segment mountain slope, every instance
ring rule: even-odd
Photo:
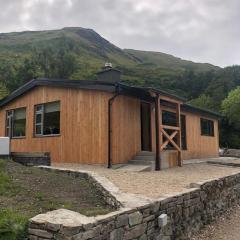
[[[92,59],[90,58],[95,58],[100,61],[112,60],[115,62],[120,62],[135,63],[135,60],[128,54],[119,48],[115,46],[91,29],[77,28],[64,28],[60,30],[38,31],[31,31],[8,33],[4,33],[0,34],[0,52],[9,52],[9,54],[14,53],[21,57],[21,54],[25,55],[33,49],[38,48],[55,47],[64,44],[68,44],[73,52],[74,50],[78,56],[82,59],[86,58],[86,62]]]
[[[208,76],[195,76],[194,74],[206,74],[210,71],[214,72],[219,71],[219,67],[204,63],[196,63],[178,58],[171,55],[159,52],[151,52],[128,49],[122,49],[114,45],[102,37],[92,29],[87,29],[79,27],[69,27],[58,30],[38,31],[30,31],[7,33],[0,33],[0,77],[0,81],[4,82],[7,77],[6,70],[12,70],[16,72],[18,68],[22,66],[26,59],[31,59],[35,52],[50,52],[49,49],[53,53],[63,49],[74,56],[76,60],[76,68],[69,78],[74,79],[94,79],[96,74],[106,62],[112,62],[114,67],[119,68],[123,73],[122,79],[130,84],[139,85],[145,85],[159,87],[163,89],[183,96],[189,98],[194,98],[201,94],[206,87],[209,81],[207,80]],[[15,82],[21,82],[20,79],[14,79]],[[34,76],[38,76],[38,73],[34,73]],[[1,67],[5,65],[5,69]]]
[[[77,56],[80,62],[90,64],[88,65],[102,64],[107,61],[111,61],[116,65],[131,65],[147,68],[152,68],[157,67],[164,68],[168,68],[172,70],[177,70],[190,69],[203,71],[216,70],[218,67],[208,64],[194,63],[189,61],[183,60],[167,54],[155,52],[147,52],[127,49],[123,50],[117,47],[102,37],[92,29],[88,29],[77,27],[72,28],[64,28],[59,30],[39,31],[31,31],[8,33],[4,33],[0,34],[0,54],[3,54],[20,59],[30,53],[32,49],[36,49],[50,47],[55,47],[63,44],[64,43],[69,45],[71,49]]]
[[[130,49],[125,49],[124,51],[138,59],[142,64],[142,66],[146,66],[159,67],[173,69],[189,69],[199,71],[219,70],[220,68],[216,66],[206,63],[197,63],[190,61],[184,60],[180,58],[175,57],[172,55],[167,54],[159,52],[147,51],[136,50]]]

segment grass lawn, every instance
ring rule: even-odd
[[[10,160],[0,160],[0,240],[7,240],[24,239],[25,232],[28,219],[38,214],[61,208],[66,208],[70,210],[76,211],[88,216],[92,216],[101,214],[105,214],[113,210],[103,201],[100,193],[86,180],[81,178],[76,178],[59,173],[51,172],[33,167],[26,167]]]

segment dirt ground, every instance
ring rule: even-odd
[[[198,235],[194,236],[191,240],[239,240],[240,238],[240,206],[238,206],[230,210],[215,222],[205,227]]]
[[[104,202],[100,194],[86,179],[76,178],[59,173],[55,173],[33,167],[26,167],[9,160],[0,160],[0,209],[6,208],[31,217],[44,212],[60,208],[65,208],[79,212],[86,215],[93,215],[104,214],[113,211]]]
[[[208,180],[236,173],[240,173],[240,168],[235,168],[224,166],[220,166],[212,165],[205,163],[201,163],[197,164],[189,164],[182,167],[178,167],[164,170],[160,171],[144,172],[133,172],[121,170],[108,169],[104,167],[88,165],[66,164],[54,164],[55,167],[61,167],[78,170],[87,170],[95,172],[106,177],[111,181],[123,191],[141,195],[152,198],[158,198],[167,194],[179,192],[189,187],[190,183],[194,183],[205,180]]]

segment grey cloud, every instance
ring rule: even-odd
[[[112,42],[122,48],[130,48],[159,51],[173,54],[173,55],[199,62],[210,62],[214,64],[222,66],[236,64],[240,64],[240,57],[238,54],[240,47],[237,40],[240,37],[239,18],[240,1],[236,0],[223,1],[219,0],[123,0],[120,1],[116,0],[12,0],[10,1],[0,0],[1,13],[0,14],[0,32],[27,30],[37,30],[61,28],[67,26],[78,26],[92,28]]]

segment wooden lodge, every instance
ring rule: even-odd
[[[218,157],[219,148],[218,115],[212,112],[194,107],[186,104],[184,99],[154,88],[144,88],[129,86],[120,82],[120,71],[108,68],[98,74],[97,80],[93,81],[52,79],[34,79],[22,86],[0,102],[0,136],[9,136],[11,153],[50,153],[51,163],[103,164],[110,167],[114,164],[121,164],[126,163],[135,157],[141,151],[154,153],[156,170],[169,167],[181,166],[184,160],[212,157]]]

